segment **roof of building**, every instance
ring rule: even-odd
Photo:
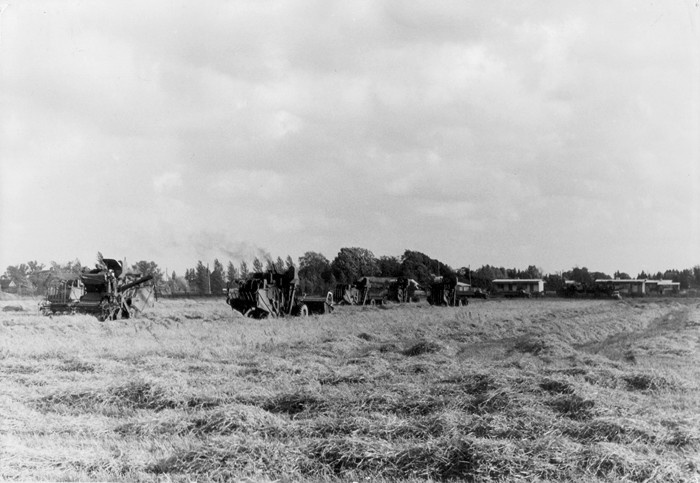
[[[533,283],[543,282],[543,280],[541,279],[497,279],[493,280],[493,282],[494,283]]]
[[[647,279],[596,279],[595,282],[598,283],[646,283]]]

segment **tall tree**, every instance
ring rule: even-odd
[[[238,277],[238,272],[232,261],[229,261],[227,268],[226,280],[228,284],[231,284],[235,282],[235,281]]]
[[[279,255],[274,263],[274,266],[275,270],[279,273],[283,273],[285,270],[285,263],[282,258]]]
[[[296,266],[295,265],[291,256],[289,255],[288,254],[285,263],[285,268],[288,269],[294,266]]]
[[[403,276],[414,279],[423,286],[429,286],[433,281],[436,276],[455,276],[454,270],[447,265],[420,252],[408,250],[405,250],[401,260],[401,271]]]
[[[375,276],[379,274],[379,266],[376,258],[370,250],[357,247],[347,247],[341,249],[336,257],[331,264],[332,272],[336,280],[342,283],[351,283],[364,276]]]
[[[263,272],[263,264],[261,260],[257,257],[256,256],[253,262],[253,272]]]
[[[171,293],[180,292],[189,292],[190,288],[188,283],[186,279],[177,275],[175,271],[173,271],[169,282],[171,286]]]
[[[209,293],[210,285],[209,276],[209,272],[208,268],[204,265],[202,261],[200,260],[197,265],[196,270],[196,287],[198,292],[202,294]]]
[[[398,257],[390,256],[382,256],[378,258],[379,275],[385,277],[396,277],[401,275],[401,262]]]
[[[523,274],[525,276],[522,278],[533,279],[540,279],[543,277],[542,270],[537,267],[533,265],[528,266],[528,267]]]
[[[320,253],[308,251],[299,260],[299,274],[301,291],[305,293],[324,293],[333,288],[334,284],[334,280],[331,269],[331,265],[327,258]]]
[[[211,289],[211,293],[216,294],[222,294],[226,286],[224,279],[224,268],[217,258],[214,260],[213,269],[210,278]]]
[[[163,282],[164,275],[161,270],[158,266],[156,262],[150,261],[141,260],[132,265],[132,270],[143,275],[149,275],[153,276],[154,282],[158,285],[162,284]]]
[[[248,278],[250,274],[247,262],[246,263],[244,260],[240,262],[240,278],[244,280]]]
[[[581,284],[585,287],[589,287],[593,284],[594,280],[586,267],[578,268],[580,267],[576,267],[562,274],[565,280],[571,280]]]

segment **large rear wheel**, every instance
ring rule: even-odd
[[[302,304],[299,309],[299,316],[302,317],[307,317],[309,314],[309,310],[307,305],[306,304]]]

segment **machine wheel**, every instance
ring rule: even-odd
[[[463,305],[463,302],[460,298],[457,302],[457,306],[460,307],[464,306]]]
[[[255,309],[253,308],[249,308],[251,309],[246,310],[243,314],[244,317],[253,318],[254,318],[255,314]]]
[[[374,299],[370,299],[369,305],[371,306],[375,306],[376,304],[376,300]]]
[[[299,308],[299,317],[307,317],[309,314],[308,306],[306,304],[302,304]]]

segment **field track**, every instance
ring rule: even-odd
[[[478,300],[463,308],[439,308],[426,306],[342,307],[329,316],[259,321],[236,316],[222,300],[164,300],[138,319],[101,322],[87,315],[40,317],[36,300],[0,300],[0,307],[17,306],[25,310],[0,313],[0,478],[30,480],[131,481],[249,480],[256,481],[468,481],[472,480],[699,481],[700,475],[700,300],[694,299],[579,300]]]

